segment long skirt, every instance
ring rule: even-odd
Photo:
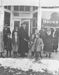
[[[18,44],[15,43],[13,46],[13,52],[18,52]]]

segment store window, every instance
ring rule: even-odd
[[[24,12],[30,11],[30,8],[32,7],[28,6],[14,6],[14,11],[26,11]]]
[[[11,6],[8,6],[8,9],[11,10]]]
[[[14,13],[14,16],[19,16],[19,13]]]
[[[25,6],[25,11],[30,11],[30,6]]]
[[[11,10],[11,6],[4,6],[5,9]]]
[[[38,13],[37,12],[32,15],[34,16],[32,17],[37,18],[38,14],[37,16]]]
[[[4,6],[5,9],[7,9],[7,6]]]
[[[19,11],[19,6],[14,6],[14,11]]]
[[[24,6],[20,6],[20,11],[24,11],[25,6],[24,8]]]
[[[33,6],[33,10],[37,10],[39,8],[37,6]]]

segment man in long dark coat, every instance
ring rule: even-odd
[[[29,37],[28,36],[28,32],[26,32],[26,24],[22,24],[21,28],[19,30],[19,47],[18,52],[19,52],[21,57],[24,57],[26,52],[27,54],[29,49],[28,47],[28,43]]]

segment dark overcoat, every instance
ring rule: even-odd
[[[6,50],[12,51],[10,50],[12,50],[12,39],[11,38],[7,38],[7,43]]]
[[[10,32],[11,35],[11,32],[9,28],[7,28],[5,29],[4,27],[3,32],[3,37],[4,47],[6,50],[7,42],[7,38],[9,37],[7,37]]]
[[[22,54],[27,53],[29,49],[28,46],[28,42],[29,38],[27,33],[23,28],[22,26],[19,30],[19,47],[18,51]]]

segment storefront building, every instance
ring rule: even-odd
[[[40,30],[42,25],[41,22],[42,24],[42,19],[45,19],[42,17],[44,17],[48,18],[46,17],[50,18],[50,16],[49,16],[51,12],[52,10],[52,12],[59,11],[59,8],[52,8],[51,10],[51,7],[57,7],[59,5],[57,0],[57,2],[54,2],[56,3],[49,1],[51,0],[48,1],[44,0],[46,1],[42,0],[16,0],[18,1],[14,0],[0,0],[0,24],[1,28],[0,26],[0,31],[2,31],[4,26],[6,26],[6,23],[9,27],[10,26],[11,33],[13,30],[15,25],[18,24],[16,25],[20,27],[23,22],[25,22],[27,26],[28,35],[30,36],[30,34],[34,32],[34,31],[36,27],[39,31]],[[45,14],[48,9],[49,12],[47,12],[49,14]]]
[[[30,1],[30,0],[25,0],[25,2],[23,0],[17,0],[17,2],[15,0],[10,0],[8,1],[8,0],[2,0],[0,1],[0,16],[1,16],[0,21],[1,22],[0,25],[1,27],[0,27],[1,29],[0,29],[2,32],[4,26],[6,26],[6,25],[9,27],[10,27],[11,33],[16,25],[20,27],[22,23],[24,23],[25,22],[27,26],[26,26],[27,27],[26,30],[27,30],[28,34],[30,37],[31,33],[33,33],[36,28],[40,29],[41,26],[40,27],[38,27],[39,26],[39,23],[42,23],[37,21],[42,21],[40,20],[41,19],[41,17],[38,17],[38,15],[40,14],[39,12],[40,12],[40,9],[39,9],[39,0],[36,1],[35,0],[32,0]],[[39,11],[39,12],[38,11]],[[39,19],[39,20],[38,19]]]

